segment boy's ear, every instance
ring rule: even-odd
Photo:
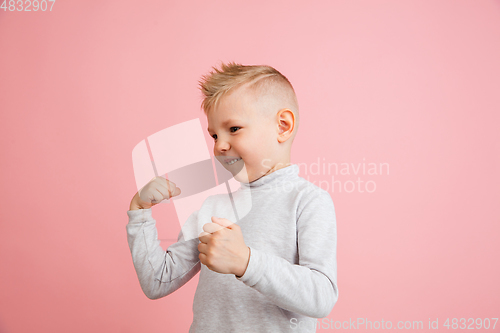
[[[278,138],[277,138],[280,143],[284,142],[290,138],[293,132],[295,125],[295,116],[290,109],[283,109],[278,112],[277,116],[278,124]]]

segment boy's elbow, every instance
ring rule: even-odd
[[[156,300],[164,297],[167,295],[163,295],[156,293],[145,293],[146,297],[151,300]]]
[[[315,318],[322,318],[326,317],[330,314],[338,300],[338,290],[336,286],[332,285],[331,291],[329,295],[324,303],[325,304],[323,307],[318,309],[318,314],[317,312]]]
[[[148,299],[153,300],[159,299],[158,298],[156,295],[147,293],[144,293]]]
[[[331,303],[329,307],[328,312],[325,316],[325,317],[328,316],[333,309],[338,300],[338,289],[336,285],[332,285],[333,296],[331,299]]]
[[[156,290],[152,285],[141,285],[141,288],[146,297],[151,300],[156,300],[162,297]]]
[[[333,305],[329,305],[319,309],[317,311],[312,317],[317,318],[324,318],[328,316],[330,314],[333,309],[334,303]]]

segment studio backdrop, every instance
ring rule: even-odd
[[[301,124],[292,149],[291,162],[299,165],[299,175],[329,192],[335,205],[338,243],[337,248],[339,300],[329,315],[319,320],[324,331],[394,329],[448,331],[471,328],[494,332],[500,329],[499,243],[500,135],[500,2],[496,0],[261,1],[42,1],[3,1],[0,12],[0,332],[187,332],[192,320],[192,306],[198,275],[170,296],[152,301],[142,293],[132,261],[125,228],[130,201],[137,191],[133,160],[134,147],[155,133],[197,118],[201,125],[200,140],[207,152],[200,160],[212,159],[213,145],[202,110],[198,79],[222,62],[273,66],[290,80],[298,97]],[[152,208],[163,250],[176,240],[182,221],[173,204],[165,202]]]

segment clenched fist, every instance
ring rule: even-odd
[[[199,236],[200,242],[198,246],[199,253],[199,258],[202,264],[206,265],[210,270],[224,274],[234,274],[238,277],[242,277],[245,272],[250,258],[250,248],[245,244],[240,226],[224,218],[212,217],[213,223],[208,223],[203,226],[203,231]]]
[[[180,195],[181,192],[180,188],[176,187],[176,184],[169,180],[163,177],[159,176],[155,177],[138,191],[132,199],[130,206],[130,210],[141,209],[148,209],[155,205],[159,204],[163,201],[175,196]]]

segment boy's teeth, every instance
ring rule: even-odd
[[[239,159],[234,159],[228,162],[229,165],[231,165],[235,163],[237,161],[241,159],[242,158],[237,158]]]

